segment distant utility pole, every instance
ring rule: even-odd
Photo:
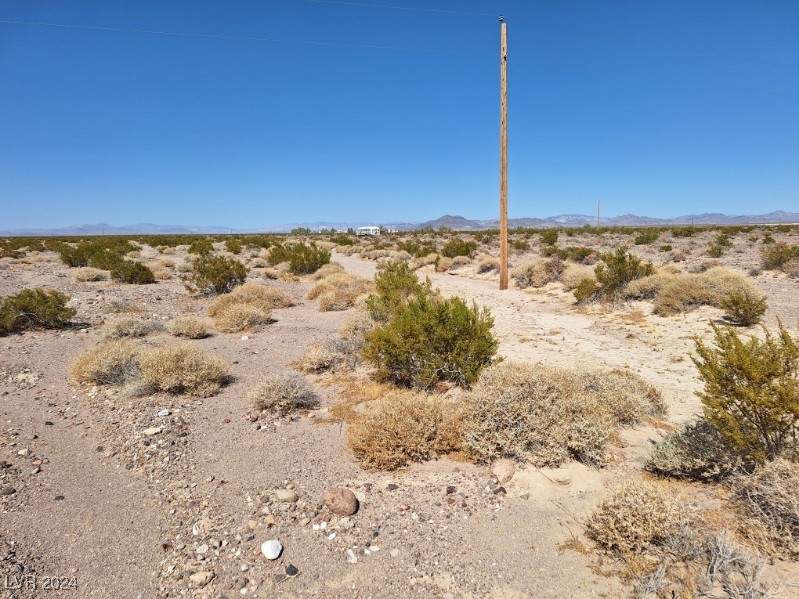
[[[597,203],[597,228],[601,227],[600,226],[601,219],[600,218],[600,200],[598,200]]]
[[[500,16],[500,44],[501,48],[500,57],[500,194],[500,290],[506,290],[508,286],[508,226],[507,203],[508,186],[507,159],[507,25],[504,21],[504,17]]]

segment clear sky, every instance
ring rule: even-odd
[[[423,221],[448,213],[474,218],[496,218],[498,199],[498,13],[507,17],[509,41],[510,217],[547,216],[565,213],[593,214],[600,199],[606,216],[633,213],[659,217],[706,212],[753,214],[779,209],[799,211],[799,2],[771,0],[697,0],[660,2],[636,0],[386,0],[339,2],[296,0],[224,1],[0,0],[0,20],[107,28],[111,30],[0,23],[0,229],[105,222],[116,226],[142,222],[251,228],[307,221]],[[120,29],[203,34],[216,37],[145,34]],[[272,43],[266,39],[317,43]]]

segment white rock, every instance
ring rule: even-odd
[[[153,436],[158,434],[162,432],[162,431],[161,427],[152,427],[145,429],[142,433],[143,435],[148,436]]]
[[[348,549],[346,553],[348,563],[354,564],[358,562],[357,557],[353,549]]]
[[[244,341],[249,340],[249,336],[245,335],[244,334],[240,339]]]
[[[159,411],[157,415],[160,417],[166,417],[170,415],[171,413],[172,412],[168,409],[164,409],[160,411]]]
[[[515,465],[511,460],[502,458],[496,460],[491,464],[490,473],[496,478],[500,485],[501,485],[509,481],[515,475]]]
[[[189,578],[195,584],[201,587],[203,587],[209,583],[215,576],[213,572],[203,571],[191,575]]]
[[[271,560],[275,560],[281,555],[283,548],[282,544],[276,540],[269,540],[264,542],[261,546],[261,550],[263,554],[267,559]]]

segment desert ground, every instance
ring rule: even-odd
[[[638,375],[661,394],[666,413],[619,429],[609,445],[607,462],[599,467],[571,459],[550,468],[517,461],[511,478],[501,483],[486,465],[458,451],[391,470],[366,468],[348,447],[347,432],[353,418],[392,390],[374,381],[371,365],[358,358],[335,369],[304,369],[304,355],[336,338],[342,326],[363,310],[362,297],[343,309],[319,309],[322,296],[306,299],[317,281],[312,275],[292,276],[284,266],[267,263],[268,251],[249,247],[232,254],[219,239],[213,251],[248,265],[247,280],[285,291],[293,305],[272,310],[270,322],[245,331],[221,332],[207,313],[216,296],[189,292],[180,277],[192,267],[186,244],[160,250],[144,243],[129,257],[160,270],[156,284],[137,285],[108,280],[80,281],[55,251],[46,249],[0,259],[0,297],[32,288],[54,289],[67,295],[76,312],[69,326],[58,329],[33,328],[0,337],[0,407],[3,419],[0,447],[2,596],[10,597],[439,597],[444,598],[621,597],[644,593],[619,558],[597,546],[586,533],[586,520],[612,486],[629,478],[655,480],[663,491],[705,508],[716,506],[735,537],[746,546],[746,535],[735,527],[737,516],[724,505],[729,494],[723,485],[656,477],[646,467],[653,444],[701,411],[701,381],[693,361],[696,337],[712,340],[711,322],[722,323],[723,309],[705,304],[668,317],[654,314],[650,299],[579,303],[560,281],[500,291],[495,268],[480,269],[480,259],[499,256],[495,237],[477,242],[470,256],[450,264],[420,260],[383,237],[347,245],[307,235],[294,241],[317,241],[346,272],[372,282],[380,260],[405,260],[444,297],[459,297],[491,310],[499,358],[548,367],[621,369]],[[230,376],[219,392],[207,397],[165,392],[135,393],[124,387],[76,381],[69,367],[81,353],[103,341],[106,324],[131,315],[153,326],[139,342],[149,348],[187,343],[223,360]],[[683,272],[702,272],[718,264],[745,276],[768,300],[762,323],[772,329],[779,321],[793,332],[799,319],[799,279],[791,269],[761,270],[762,241],[767,228],[732,233],[730,245],[716,259],[706,254],[719,233],[710,229],[685,238],[662,232],[656,243],[633,244],[633,231],[560,234],[557,247],[582,246],[603,253],[625,246],[642,259]],[[274,416],[255,411],[249,392],[264,379],[287,372],[301,373],[319,398],[314,406]],[[759,551],[761,593],[740,596],[799,596],[799,567],[788,555]],[[168,322],[187,314],[203,319],[210,335],[182,342],[169,332]],[[535,234],[514,236],[511,267],[540,257],[545,244]],[[322,497],[330,488],[347,488],[358,498],[358,512],[348,516],[333,513]],[[429,392],[438,400],[458,403],[469,390],[445,384]],[[786,227],[771,232],[777,243],[798,244],[799,230]],[[429,234],[438,251],[448,238],[475,239],[474,233]],[[274,561],[263,556],[262,543],[278,540],[283,550]],[[663,584],[651,596],[691,596]],[[702,596],[732,597],[730,589],[714,586]],[[761,328],[737,327],[741,334],[763,336]]]

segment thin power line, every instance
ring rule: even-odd
[[[341,0],[304,0],[307,2],[318,4],[323,4],[349,6],[363,8],[370,8],[417,12],[443,14],[453,15],[486,17],[497,18],[498,14],[492,13],[469,12],[427,8],[413,7],[408,7],[358,2],[353,2]]]
[[[725,59],[796,69],[797,65],[782,63],[763,59],[725,53],[713,50],[706,50],[651,40],[644,40],[611,34],[604,32],[554,23],[548,23],[537,18],[529,17],[515,17],[512,13],[506,16],[506,20],[515,22],[532,23],[544,28],[568,31],[579,34],[637,45],[662,48],[686,53],[709,56]],[[498,18],[497,14],[474,12],[466,12],[424,8],[408,7],[341,0],[304,0],[310,3],[404,11]]]
[[[6,24],[26,26],[35,26],[79,30],[121,33],[182,37],[227,41],[239,41],[256,42],[283,45],[300,45],[394,51],[429,53],[472,55],[497,56],[495,52],[441,49],[435,48],[409,47],[378,45],[311,41],[305,40],[290,40],[260,37],[211,34],[123,28],[39,22],[33,22],[6,20],[0,20],[0,24]]]

